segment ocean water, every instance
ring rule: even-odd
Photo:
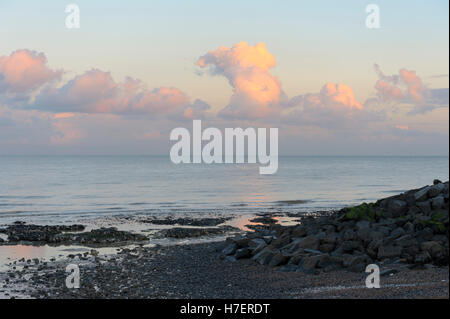
[[[30,222],[68,222],[81,218],[92,218],[134,214],[198,214],[218,212],[224,214],[241,214],[271,211],[297,212],[334,209],[363,202],[368,202],[433,183],[433,179],[449,180],[449,157],[280,157],[278,172],[273,175],[260,175],[258,170],[259,164],[173,164],[168,156],[2,156],[0,160],[0,225],[19,220]]]

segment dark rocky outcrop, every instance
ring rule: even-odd
[[[0,230],[0,232],[8,235],[8,241],[5,241],[4,244],[11,244],[21,242],[29,242],[37,244],[72,244],[99,245],[123,242],[132,241],[141,241],[149,239],[146,236],[129,232],[116,230],[118,229],[114,227],[95,229],[88,232],[81,232],[86,228],[82,225],[57,225],[53,226],[45,225],[46,226],[17,223]]]
[[[231,219],[231,217],[219,217],[215,218],[168,218],[160,219],[154,218],[140,221],[144,223],[149,223],[159,225],[170,225],[193,226],[203,227],[210,226],[216,226],[222,224],[227,221]]]
[[[222,253],[230,257],[229,260],[251,258],[259,264],[277,267],[282,271],[298,271],[314,273],[345,268],[352,271],[363,271],[369,263],[398,265],[409,267],[435,266],[448,265],[449,249],[449,183],[436,180],[432,185],[410,191],[371,203],[343,209],[330,215],[303,218],[298,226],[283,226],[276,224],[267,225],[245,235],[227,239],[227,244]]]
[[[191,227],[176,227],[162,230],[156,233],[155,236],[156,237],[181,238],[186,238],[206,236],[221,235],[231,231],[239,230],[231,226],[225,225],[224,226],[216,227],[199,228]]]

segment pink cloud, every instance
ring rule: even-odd
[[[67,113],[58,113],[54,115],[53,114],[53,119],[61,119],[70,118],[75,116],[75,114],[70,112],[65,112]]]
[[[406,131],[409,130],[409,126],[407,125],[402,125],[398,124],[396,125],[395,126],[396,130],[397,129]]]
[[[402,80],[406,85],[409,97],[417,104],[423,103],[428,94],[428,90],[422,82],[422,80],[417,76],[415,71],[409,71],[405,69],[401,69],[399,72]]]
[[[363,110],[363,106],[355,97],[352,89],[349,85],[343,84],[327,83],[322,89],[318,96],[318,100],[324,105],[335,108],[345,107],[350,109],[354,108],[359,110]]]
[[[375,102],[375,104],[400,103],[413,106],[408,114],[416,114],[425,113],[441,107],[448,107],[448,88],[434,89],[428,88],[423,82],[421,78],[417,75],[415,71],[403,68],[399,70],[398,74],[387,76],[382,72],[379,66],[375,64],[375,70],[379,78],[375,85],[376,95],[376,99],[369,99],[366,103],[370,104]]]
[[[404,98],[404,96],[403,92],[399,88],[394,86],[387,82],[382,80],[378,80],[375,87],[377,91],[377,95],[379,96],[382,101],[397,100]]]
[[[365,110],[362,103],[356,99],[353,90],[349,85],[344,84],[326,83],[318,93],[308,93],[291,98],[288,102],[283,104],[285,109],[282,115],[283,122],[301,125],[315,126],[329,129],[334,128],[350,128],[367,124],[368,122],[379,121],[382,117],[382,115]]]
[[[53,70],[48,67],[46,56],[42,53],[37,53],[36,51],[24,50],[17,50],[9,56],[0,56],[0,93],[4,92],[9,93],[26,93],[36,89],[50,82],[61,79],[62,70]]]
[[[188,110],[196,110],[196,114],[200,112],[194,104],[190,104],[189,97],[179,89],[171,87],[162,87],[151,90],[147,89],[141,81],[127,77],[124,82],[120,83],[115,81],[109,72],[104,72],[97,69],[93,69],[75,77],[64,85],[58,88],[54,87],[43,90],[37,96],[35,102],[30,107],[54,112],[91,113],[136,114],[152,114],[153,116],[164,115],[183,117],[190,114]],[[209,105],[201,109],[204,111],[209,108]]]
[[[233,89],[233,94],[228,105],[220,112],[220,115],[231,118],[261,118],[272,114],[279,103],[282,96],[281,82],[269,72],[276,64],[275,58],[268,50],[263,42],[253,46],[245,42],[240,42],[230,48],[223,46],[211,51],[198,59],[197,65],[202,68],[210,67],[211,74],[224,76],[228,79],[229,83]]]

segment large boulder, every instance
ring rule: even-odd
[[[284,255],[281,253],[275,253],[268,264],[270,267],[274,267],[286,264],[288,262],[289,258],[289,257]]]
[[[390,245],[386,246],[382,245],[378,248],[378,256],[377,254],[378,259],[382,260],[382,259],[398,257],[402,254],[402,247],[400,246],[396,246]]]
[[[236,243],[232,243],[228,245],[222,250],[222,254],[227,255],[233,255],[236,251],[238,247]]]
[[[438,259],[443,257],[445,253],[444,247],[438,242],[434,241],[426,241],[428,242],[423,242],[421,245],[421,249],[429,254],[432,258],[436,258]]]
[[[428,192],[430,189],[430,187],[428,186],[425,187],[417,191],[414,195],[416,201],[419,202],[424,201],[428,199]]]
[[[317,238],[313,236],[309,236],[305,237],[298,242],[297,247],[302,248],[308,248],[317,250],[318,249],[320,244],[320,240]]]
[[[247,258],[250,257],[251,253],[251,249],[247,247],[246,248],[242,248],[237,250],[234,256],[237,259]]]
[[[437,209],[444,208],[445,204],[445,201],[444,196],[440,195],[435,197],[431,200],[431,206],[433,209]]]
[[[395,200],[390,200],[387,206],[388,211],[395,217],[401,216],[402,215],[407,211],[408,207],[406,202],[402,200],[397,200],[393,199]]]
[[[428,197],[431,198],[435,197],[442,193],[445,189],[446,187],[444,183],[439,183],[429,187],[428,192]]]
[[[273,249],[275,248],[269,246],[260,251],[260,252],[252,257],[252,259],[262,265],[266,265],[269,264],[269,263],[273,257],[277,252]]]

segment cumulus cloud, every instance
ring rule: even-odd
[[[307,94],[303,96],[303,101],[306,107],[310,108],[321,107],[325,107],[329,109],[340,109],[349,110],[353,109],[362,110],[364,106],[355,98],[354,93],[351,87],[345,84],[339,83],[340,84],[330,83],[326,83],[318,94]]]
[[[283,95],[280,81],[269,72],[276,64],[275,58],[268,50],[263,42],[253,46],[245,42],[240,42],[230,48],[223,46],[209,52],[198,59],[197,64],[200,68],[209,68],[210,74],[223,76],[227,78],[233,90],[233,94],[228,105],[218,115],[228,118],[243,118],[252,119],[265,117],[273,113],[278,105]]]
[[[95,68],[75,77],[59,88],[55,87],[49,87],[41,91],[37,96],[33,104],[28,107],[32,108],[55,112],[100,113],[127,114],[151,114],[156,117],[160,115],[167,115],[178,116],[198,114],[210,108],[206,103],[199,100],[191,105],[187,95],[179,89],[171,87],[162,87],[151,90],[147,89],[141,81],[128,77],[121,83],[114,80],[110,73]],[[197,105],[203,103],[201,107]]]
[[[14,51],[10,56],[0,56],[0,101],[6,105],[57,113],[61,115],[55,115],[55,119],[73,113],[102,113],[125,114],[151,114],[154,118],[163,115],[179,119],[189,119],[193,117],[203,117],[205,112],[210,108],[208,104],[200,100],[190,103],[189,97],[179,89],[172,87],[163,87],[148,89],[142,81],[128,77],[122,82],[116,82],[109,72],[93,69],[76,76],[61,86],[60,82],[63,72],[62,70],[53,70],[48,65],[46,55],[27,49]]]
[[[6,94],[10,98],[27,98],[31,92],[47,84],[51,83],[60,79],[63,72],[62,70],[53,70],[48,67],[46,56],[42,53],[37,53],[36,51],[26,50],[18,50],[7,56],[0,56],[0,94]]]
[[[389,76],[385,75],[376,63],[374,67],[379,79],[375,85],[376,94],[377,98],[368,100],[369,105],[371,103],[383,104],[393,102],[408,104],[412,106],[409,114],[422,114],[433,110],[440,107],[448,107],[448,88],[440,89],[430,89],[425,85],[420,77],[412,70],[400,69],[398,74],[396,74]]]
[[[352,129],[363,126],[370,122],[380,121],[385,118],[385,114],[380,111],[375,112],[364,108],[363,104],[357,100],[351,87],[345,84],[326,83],[318,93],[309,93],[296,96],[288,100],[288,102],[283,104],[285,111],[282,116],[283,122],[294,124],[314,126],[330,129],[343,128],[348,128]]]
[[[256,119],[278,119],[289,122],[330,125],[329,121],[334,121],[333,117],[339,117],[338,123],[342,123],[342,118],[348,116],[352,117],[363,109],[363,105],[355,97],[351,87],[344,84],[326,83],[318,93],[311,93],[299,95],[289,99],[282,89],[281,82],[269,72],[276,64],[275,57],[267,49],[264,42],[253,46],[245,42],[241,42],[231,47],[221,47],[206,54],[198,59],[197,64],[200,68],[207,68],[212,75],[226,76],[233,90],[233,94],[228,105],[223,108],[219,113],[222,118],[251,120]]]

